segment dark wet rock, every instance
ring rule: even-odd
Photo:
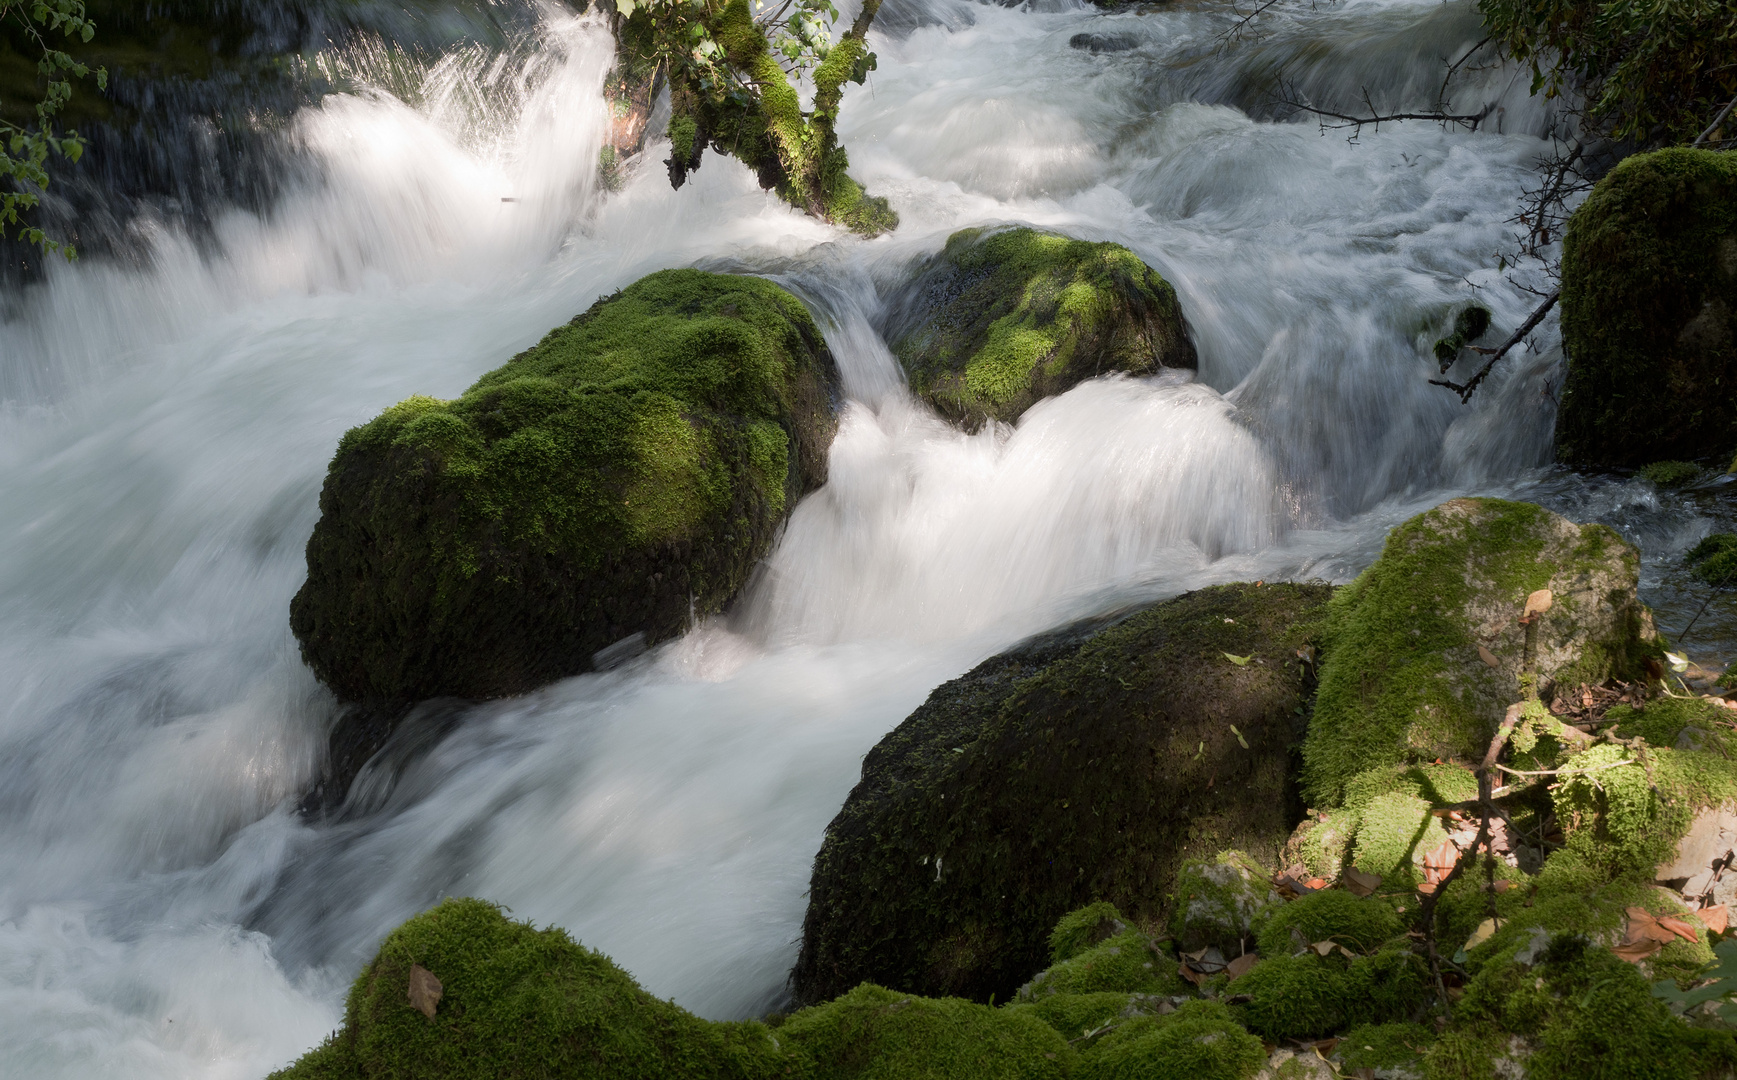
[[[1190,593],[1112,623],[1049,635],[998,656],[943,686],[865,758],[862,779],[830,826],[814,867],[802,949],[791,981],[800,1000],[823,1000],[865,979],[919,993],[1005,998],[1048,961],[1047,936],[1061,914],[1093,900],[1108,900],[1135,921],[1159,918],[1181,862],[1234,847],[1272,861],[1302,812],[1289,779],[1311,682],[1299,656],[1331,591],[1326,585],[1225,585]]]
[[[1138,46],[1138,39],[1132,35],[1116,33],[1080,33],[1072,36],[1068,42],[1071,48],[1097,54],[1121,52],[1132,50]]]

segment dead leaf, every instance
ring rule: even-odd
[[[1661,944],[1668,943],[1676,937],[1676,933],[1671,929],[1661,924],[1659,920],[1643,908],[1637,907],[1629,907],[1625,909],[1628,917],[1626,944],[1647,940]]]
[[[1246,953],[1229,962],[1225,969],[1230,981],[1234,981],[1251,970],[1258,958],[1254,953]]]
[[[1417,892],[1424,895],[1431,895],[1437,890],[1437,883],[1427,881],[1419,884],[1416,888]]]
[[[413,965],[410,971],[408,986],[408,996],[410,1003],[427,1017],[431,1019],[435,1016],[438,1004],[443,994],[442,984],[432,972],[420,965]]]
[[[1422,863],[1427,883],[1438,884],[1444,880],[1457,864],[1460,856],[1459,848],[1453,844],[1451,840],[1444,840],[1439,846],[1424,855]]]
[[[1468,951],[1488,940],[1500,929],[1500,922],[1493,917],[1484,919],[1475,929],[1464,945],[1464,949]]]
[[[1529,595],[1526,601],[1522,617],[1528,619],[1546,612],[1551,609],[1553,602],[1553,593],[1549,588],[1537,590]]]
[[[1205,976],[1192,970],[1186,963],[1179,964],[1178,972],[1179,976],[1192,985],[1198,986],[1204,980]]]
[[[1728,910],[1725,904],[1706,906],[1696,913],[1708,930],[1714,933],[1724,933],[1728,925]]]
[[[1346,870],[1344,877],[1346,889],[1359,897],[1368,897],[1381,885],[1383,878],[1379,875],[1362,871],[1354,866]]]
[[[1485,646],[1479,645],[1477,650],[1480,658],[1485,664],[1493,668],[1500,667],[1500,660]]]
[[[1699,939],[1696,931],[1686,922],[1679,918],[1671,916],[1662,916],[1657,919],[1659,925],[1690,942],[1695,942]]]
[[[1312,944],[1310,948],[1314,950],[1317,955],[1324,957],[1330,954],[1333,949],[1337,947],[1337,943],[1330,940],[1324,940]]]
[[[1500,894],[1504,893],[1514,886],[1514,882],[1507,879],[1499,879],[1490,884],[1490,890],[1496,894]]]
[[[1238,656],[1225,651],[1223,654],[1229,661],[1238,666],[1247,666],[1253,658],[1252,654],[1248,656]]]
[[[1661,943],[1649,940],[1642,940],[1634,942],[1627,942],[1614,947],[1612,951],[1619,957],[1632,963],[1638,963],[1656,954],[1662,947]]]

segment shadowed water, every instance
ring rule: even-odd
[[[253,1077],[294,1058],[338,1023],[344,986],[386,930],[446,894],[482,895],[606,951],[655,992],[712,1017],[751,1016],[778,1004],[798,931],[810,859],[869,748],[936,685],[1020,637],[1083,614],[1227,579],[1348,578],[1373,559],[1388,527],[1454,493],[1514,494],[1621,526],[1648,551],[1645,584],[1672,630],[1701,602],[1671,560],[1728,513],[1718,486],[1670,496],[1637,479],[1580,477],[1547,468],[1560,361],[1552,330],[1512,356],[1469,407],[1435,386],[1430,344],[1472,298],[1493,308],[1498,331],[1522,321],[1533,299],[1492,268],[1514,241],[1507,219],[1555,120],[1506,69],[1473,72],[1465,94],[1503,110],[1500,126],[1473,134],[1417,124],[1328,136],[1272,107],[1271,73],[1283,66],[1316,102],[1428,104],[1441,66],[1479,36],[1465,0],[1300,7],[1221,52],[1230,14],[1212,2],[1115,15],[1056,2],[1036,9],[908,0],[885,16],[877,72],[846,95],[841,128],[857,177],[894,200],[903,227],[868,243],[792,212],[715,154],[679,193],[668,189],[657,141],[619,194],[595,184],[611,43],[599,23],[549,9],[535,38],[509,54],[467,45],[408,70],[359,46],[324,58],[373,90],[328,96],[290,121],[305,169],[265,211],[213,208],[208,238],[138,220],[147,263],[56,266],[0,333],[0,1077]],[[421,709],[361,780],[344,817],[313,824],[294,815],[337,708],[300,662],[286,620],[326,463],[342,432],[413,392],[450,396],[604,294],[652,270],[681,264],[766,273],[804,296],[823,322],[848,393],[826,485],[798,506],[778,546],[734,611],[626,666],[511,701]],[[1017,220],[1127,244],[1176,284],[1202,361],[1198,377],[1104,378],[1034,407],[1017,426],[961,435],[910,398],[875,327],[882,294],[956,228]],[[1723,604],[1695,632],[1712,649],[1737,637]],[[1095,54],[1068,44],[1080,32],[1122,35],[1132,46]]]

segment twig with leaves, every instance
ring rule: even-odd
[[[1449,380],[1429,380],[1430,384],[1442,386],[1459,393],[1462,403],[1468,402],[1477,388],[1489,375],[1497,362],[1531,333],[1543,320],[1560,298],[1560,289],[1551,292],[1504,344],[1493,350],[1489,350],[1473,347],[1476,352],[1488,354],[1489,359],[1480,370],[1464,383],[1455,383]]]
[[[35,106],[36,123],[29,127],[0,119],[0,234],[9,226],[17,228],[16,238],[48,252],[59,252],[69,259],[76,257],[76,249],[49,236],[42,228],[24,223],[23,214],[39,205],[40,195],[50,185],[49,157],[57,155],[75,164],[82,155],[86,144],[76,131],[57,133],[53,120],[73,95],[72,80],[93,75],[92,69],[52,43],[49,36],[56,33],[73,41],[90,42],[97,27],[86,15],[83,0],[0,0],[0,26],[29,42],[40,53],[36,70],[44,78],[43,97]],[[107,69],[94,70],[97,87],[106,87]]]

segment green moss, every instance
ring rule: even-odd
[[[1556,603],[1534,629],[1545,638],[1559,637],[1580,643],[1572,660],[1541,652],[1536,679],[1550,686],[1601,682],[1609,676],[1640,678],[1643,659],[1654,646],[1650,622],[1634,596],[1639,554],[1605,526],[1574,526],[1534,505],[1489,499],[1456,499],[1414,518],[1392,531],[1380,559],[1336,594],[1328,608],[1319,691],[1303,754],[1306,791],[1314,806],[1340,803],[1350,779],[1370,769],[1438,758],[1464,762],[1480,759],[1507,705],[1524,696],[1519,676],[1529,637],[1517,620],[1528,593],[1550,586]],[[1482,660],[1481,647],[1497,661],[1495,667]]]
[[[1052,962],[1059,963],[1070,959],[1127,929],[1127,922],[1113,904],[1099,901],[1068,913],[1058,921],[1049,938],[1050,955]]]
[[[325,1044],[275,1076],[273,1080],[382,1080],[397,1077],[487,1078],[493,1080],[558,1076],[569,1078],[764,1078],[804,1076],[807,1063],[779,1045],[759,1023],[709,1023],[645,992],[608,959],[575,943],[557,927],[541,930],[505,918],[498,907],[476,900],[450,900],[404,924],[386,938],[349,993],[343,1029]],[[413,965],[427,969],[441,982],[442,995],[431,1019],[411,1005],[407,993]]]
[[[1269,958],[1287,955],[1317,942],[1332,941],[1356,952],[1370,952],[1399,933],[1401,928],[1397,915],[1386,902],[1372,897],[1360,898],[1341,890],[1325,890],[1298,898],[1281,906],[1270,916],[1260,934],[1260,954]]]
[[[1675,461],[1658,461],[1638,469],[1638,475],[1659,487],[1672,488],[1685,486],[1699,479],[1704,471],[1698,466],[1689,462]]]
[[[1161,925],[1182,862],[1233,848],[1270,863],[1302,813],[1291,782],[1293,749],[1305,711],[1308,677],[1296,659],[1331,588],[1323,585],[1227,585],[1187,594],[1101,628],[1064,631],[1011,651],[936,689],[927,701],[865,758],[862,780],[830,826],[815,863],[794,987],[802,1000],[822,1000],[864,979],[919,991],[1004,1000],[1049,962],[1051,933],[1061,916],[1095,900],[1111,903],[1135,926]],[[1225,652],[1258,660],[1239,667],[1223,659]]]
[[[1008,1011],[1033,1016],[1043,1021],[1072,1042],[1078,1042],[1095,1032],[1100,1032],[1130,1011],[1133,995],[1119,992],[1057,993],[1030,1001],[1011,1003],[1003,1007]]]
[[[1461,349],[1473,343],[1488,330],[1492,316],[1488,309],[1474,304],[1464,308],[1456,314],[1452,332],[1435,343],[1433,350],[1436,357],[1444,365],[1450,365],[1457,357]]]
[[[815,1080],[1059,1080],[1068,1076],[1075,1056],[1064,1037],[1037,1017],[1018,1010],[999,1010],[954,998],[928,999],[865,984],[833,1001],[797,1012],[777,1029],[778,1038],[801,1051],[813,1064],[810,1076]]]
[[[1083,1056],[1075,1076],[1080,1080],[1248,1080],[1265,1064],[1266,1054],[1261,1042],[1236,1023],[1227,1007],[1213,1002],[1187,1002],[1172,1014],[1131,1023],[1111,1034]]]
[[[1428,972],[1421,958],[1403,946],[1350,960],[1337,951],[1323,958],[1311,951],[1296,956],[1278,955],[1263,958],[1234,984],[1238,993],[1252,999],[1241,1008],[1248,1029],[1268,1040],[1323,1037],[1353,1026],[1403,1021],[1424,1005],[1428,994]]]
[[[1337,1048],[1337,1054],[1345,1069],[1416,1070],[1435,1041],[1434,1033],[1420,1024],[1410,1023],[1390,1023],[1356,1027],[1346,1032]]]
[[[1207,945],[1217,946],[1231,956],[1240,954],[1257,937],[1270,912],[1284,905],[1271,885],[1269,871],[1240,851],[1223,851],[1209,859],[1187,861],[1178,872],[1171,921],[1171,933],[1184,949],[1194,950]]]
[[[1737,534],[1727,533],[1716,533],[1704,538],[1685,555],[1685,564],[1693,568],[1695,575],[1705,582],[1717,586],[1737,585]]]
[[[1676,847],[1700,807],[1737,804],[1737,763],[1710,753],[1657,748],[1646,752],[1652,767],[1651,782],[1642,763],[1617,746],[1598,745],[1573,758],[1573,767],[1582,772],[1560,778],[1552,791],[1556,813],[1567,832],[1567,851],[1608,878],[1631,877],[1649,879],[1654,868],[1674,857]]]
[[[891,305],[887,335],[913,390],[947,416],[974,428],[991,418],[1010,423],[1040,398],[1059,393],[1083,379],[1113,371],[1147,375],[1162,367],[1194,367],[1196,362],[1173,287],[1129,250],[1113,243],[1088,243],[1024,227],[993,232],[977,229],[958,232]]]
[[[1050,967],[1036,976],[1018,991],[1018,1001],[1032,1001],[1058,994],[1074,995],[1107,992],[1162,994],[1183,993],[1186,989],[1176,972],[1177,961],[1159,950],[1144,933],[1136,929],[1127,930]]]
[[[1607,710],[1606,719],[1616,722],[1616,733],[1625,738],[1641,738],[1654,747],[1676,748],[1680,742],[1684,747],[1724,753],[1737,759],[1737,734],[1728,726],[1734,717],[1732,711],[1706,698],[1660,697],[1648,701],[1639,707],[1619,705]]]
[[[1602,179],[1570,220],[1563,247],[1561,322],[1568,369],[1557,417],[1557,452],[1562,461],[1586,465],[1632,465],[1667,457],[1691,459],[1728,454],[1737,438],[1737,335],[1732,297],[1737,295],[1737,160],[1726,154],[1682,147],[1628,157]]]
[[[1293,835],[1289,848],[1310,873],[1331,881],[1337,878],[1345,867],[1359,819],[1359,814],[1341,808],[1330,811],[1319,812],[1319,816],[1304,822]]]
[[[309,579],[291,606],[291,625],[314,672],[343,698],[370,703],[447,695],[476,698],[515,693],[589,668],[591,654],[637,631],[655,641],[681,632],[693,614],[717,611],[739,590],[796,498],[822,481],[831,429],[832,361],[803,306],[788,293],[761,279],[676,270],[652,275],[598,304],[450,401],[413,397],[343,436],[321,495],[322,517],[308,545]]]
[[[1509,1050],[1512,1037],[1496,1028],[1487,1025],[1482,1027],[1456,1027],[1445,1032],[1428,1048],[1423,1057],[1423,1075],[1426,1080],[1486,1080],[1503,1074],[1497,1067],[1498,1060],[1510,1058]]]

